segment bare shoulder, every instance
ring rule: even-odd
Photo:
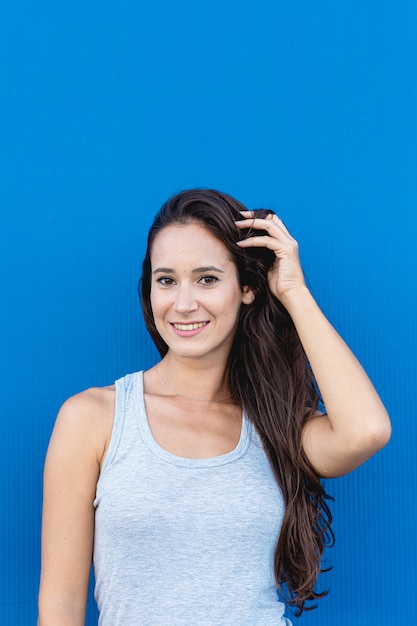
[[[100,467],[105,454],[111,434],[113,424],[115,396],[115,387],[112,385],[107,387],[91,388],[74,395],[65,401],[58,414],[51,439],[50,446],[68,448],[74,446],[78,447],[80,453],[85,452],[95,456]]]
[[[63,415],[68,419],[88,419],[93,420],[103,418],[108,411],[113,411],[114,407],[115,393],[115,385],[105,387],[96,387],[87,389],[71,397],[65,401],[60,410],[59,415]]]

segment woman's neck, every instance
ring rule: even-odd
[[[212,402],[224,402],[232,397],[229,385],[229,379],[227,369],[219,364],[203,364],[200,359],[197,363],[189,360],[186,361],[173,357],[169,353],[153,368],[162,385],[174,394],[192,400],[196,400]]]

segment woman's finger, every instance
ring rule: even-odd
[[[235,221],[236,226],[240,229],[244,230],[245,229],[266,230],[270,236],[280,235],[284,234],[292,240],[292,237],[282,220],[276,214],[269,214],[266,218],[261,218],[253,217]],[[252,212],[241,212],[244,213],[254,213]]]
[[[272,237],[268,235],[260,236],[250,237],[238,241],[236,244],[243,248],[256,247],[265,247],[275,252],[275,253],[279,253],[278,256],[285,255],[292,255],[296,251],[296,247],[294,246],[292,241],[281,241],[276,238]]]

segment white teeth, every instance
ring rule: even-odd
[[[204,322],[200,322],[202,323],[179,324],[174,324],[174,327],[179,330],[186,331],[194,330],[203,327],[206,323]]]

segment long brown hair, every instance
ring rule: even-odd
[[[248,285],[254,289],[256,299],[249,305],[242,304],[237,329],[229,359],[230,389],[259,433],[286,505],[284,518],[275,553],[274,569],[277,586],[286,602],[295,609],[296,615],[316,606],[313,602],[327,594],[315,589],[325,547],[333,544],[332,517],[326,501],[328,497],[319,477],[308,461],[302,448],[301,437],[304,424],[317,410],[320,400],[320,393],[290,315],[279,301],[269,292],[267,273],[275,258],[274,253],[265,248],[241,248],[235,243],[240,239],[250,235],[250,230],[240,231],[234,223],[246,208],[231,196],[214,190],[192,189],[180,193],[168,200],[159,211],[150,230],[139,289],[146,326],[162,357],[166,354],[168,347],[156,330],[150,302],[151,278],[151,265],[150,256],[154,238],[159,231],[171,224],[200,223],[226,246],[237,268],[241,287]],[[266,216],[270,211],[261,208],[256,212],[260,218]]]

